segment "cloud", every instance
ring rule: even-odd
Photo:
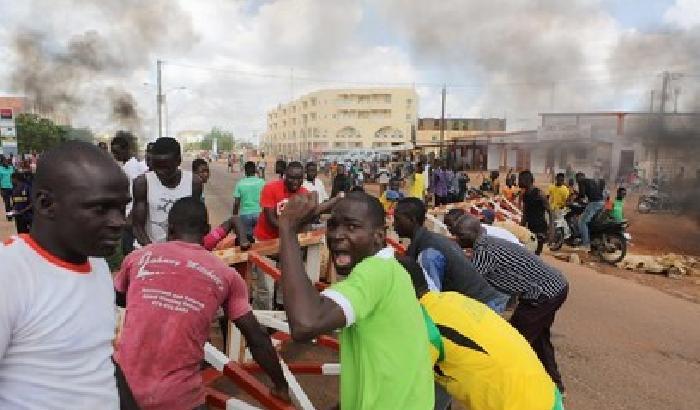
[[[663,18],[664,22],[678,27],[682,29],[690,29],[699,25],[700,25],[700,3],[696,0],[676,0],[675,4],[668,9],[664,14]]]
[[[232,1],[228,0],[122,1],[37,0],[18,3],[0,17],[0,56],[7,56],[6,67],[21,66],[11,41],[20,30],[29,28],[44,34],[41,44],[49,59],[69,55],[71,39],[89,39],[88,32],[96,33],[92,44],[101,44],[99,59],[81,60],[85,67],[110,66],[109,70],[88,70],[69,89],[80,101],[80,108],[74,109],[74,125],[91,127],[97,131],[114,129],[112,110],[105,89],[130,92],[148,137],[155,136],[155,98],[154,85],[156,59],[165,60],[163,76],[165,91],[184,86],[185,90],[167,94],[170,130],[205,129],[217,126],[233,130],[239,138],[265,131],[265,112],[291,97],[323,88],[402,83],[408,85],[415,82],[422,116],[437,116],[440,112],[440,83],[448,82],[447,113],[453,116],[508,116],[510,124],[518,128],[536,126],[537,112],[555,110],[585,110],[631,108],[645,99],[656,74],[687,48],[675,48],[669,40],[647,39],[654,35],[631,30],[623,31],[597,0],[545,1],[507,0],[444,0],[428,4],[418,0],[387,0],[340,2],[322,0]],[[693,1],[678,0],[662,18],[678,32],[691,32],[693,24]],[[0,89],[22,88],[5,68],[0,67]],[[649,60],[645,48],[656,42],[670,48]],[[690,62],[697,57],[690,50],[685,54]]]

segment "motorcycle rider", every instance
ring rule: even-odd
[[[588,202],[582,214],[579,216],[578,225],[581,236],[581,247],[585,250],[590,251],[590,233],[588,224],[593,218],[604,206],[604,199],[601,184],[594,179],[586,178],[583,172],[576,173],[576,180],[579,186],[578,200],[582,200],[585,198]]]

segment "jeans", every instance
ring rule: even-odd
[[[500,314],[505,311],[507,306],[510,299],[510,295],[504,294],[502,293],[487,302],[487,306],[497,313]]]
[[[259,215],[257,214],[247,214],[245,215],[240,215],[241,222],[245,228],[245,232],[248,240],[253,242],[253,230],[257,222]]]
[[[580,243],[585,246],[590,245],[590,234],[588,224],[592,219],[598,211],[602,209],[604,205],[604,201],[595,201],[587,204],[587,205],[583,212],[579,218],[578,224],[581,235],[582,242]]]

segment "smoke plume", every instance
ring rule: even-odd
[[[42,26],[28,21],[15,31],[14,45],[17,61],[11,80],[15,91],[25,94],[36,111],[46,114],[57,113],[72,115],[89,103],[102,106],[106,100],[111,103],[111,110],[103,116],[117,126],[128,126],[133,131],[139,132],[141,121],[133,96],[117,84],[129,78],[136,70],[146,69],[155,64],[155,56],[169,47],[176,46],[185,52],[197,40],[190,17],[182,11],[177,3],[164,0],[153,0],[145,2],[137,0],[62,0],[58,2],[47,0],[33,0],[32,9],[47,13],[47,19],[65,20],[65,16],[51,15],[58,14],[65,9],[75,10],[75,18],[89,19],[92,26],[100,27],[76,33],[57,32],[71,27]],[[75,23],[72,27],[83,26]]]
[[[464,76],[464,83],[480,84],[484,92],[480,105],[487,111],[495,112],[514,111],[531,114],[554,109],[580,109],[589,103],[585,84],[577,83],[577,79],[592,77],[592,64],[600,63],[600,56],[592,54],[590,44],[612,30],[611,19],[601,11],[595,2],[576,0],[563,2],[555,0],[532,1],[520,0],[465,1],[447,0],[430,3],[383,0],[386,16],[399,30],[408,42],[417,64],[430,59],[447,68],[452,76],[469,73],[478,73],[478,78]]]

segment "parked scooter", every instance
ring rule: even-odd
[[[674,199],[672,195],[666,192],[662,192],[656,184],[650,185],[648,193],[640,195],[637,206],[638,213],[649,213],[653,211],[669,211],[676,212],[680,210],[678,202]]]
[[[628,224],[627,221],[617,221],[610,216],[606,210],[600,210],[589,223],[589,227],[592,253],[597,255],[607,263],[615,264],[623,260],[626,254],[627,243],[632,237],[624,231]],[[578,226],[578,219],[586,207],[586,203],[574,202],[561,212],[554,222],[554,239],[549,246],[551,250],[556,251],[560,249],[564,243],[571,246],[577,246],[582,242]]]

